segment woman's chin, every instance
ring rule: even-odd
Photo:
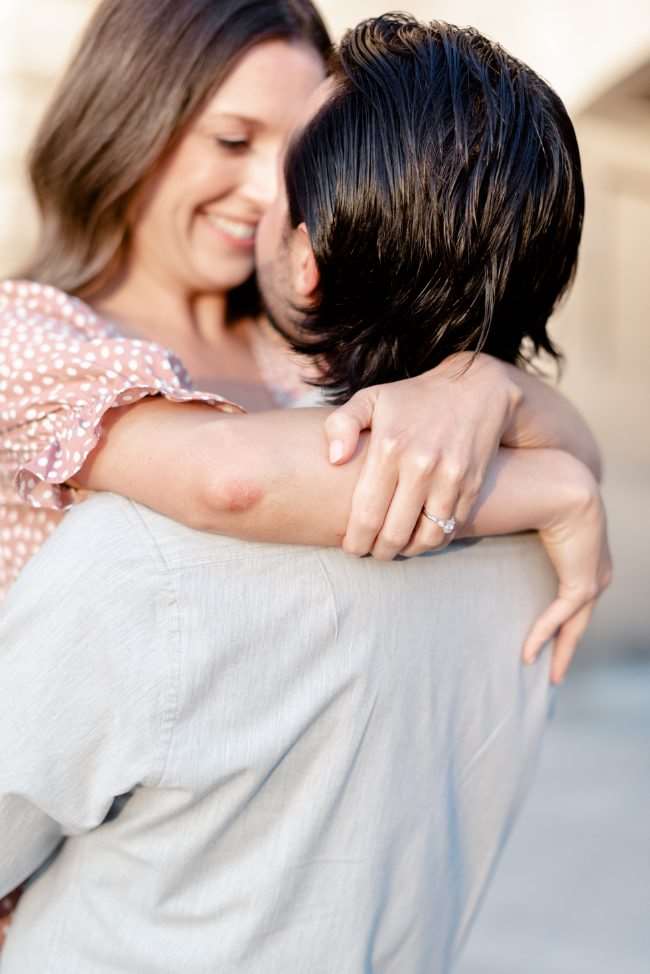
[[[202,290],[218,293],[226,293],[244,284],[253,274],[255,267],[253,258],[246,260],[224,260],[222,256],[217,262],[203,260],[200,264],[196,264],[196,280],[201,282],[200,286]]]

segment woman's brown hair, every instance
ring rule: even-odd
[[[91,21],[41,123],[30,154],[29,174],[41,217],[41,231],[34,256],[21,275],[85,297],[104,281],[108,271],[119,267],[128,243],[128,219],[132,203],[149,172],[174,148],[188,124],[221,83],[238,58],[257,43],[275,38],[307,42],[327,59],[331,45],[326,26],[309,0],[103,0]]]

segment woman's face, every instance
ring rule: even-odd
[[[288,132],[292,129],[311,92],[319,85],[325,74],[322,59],[314,49],[302,43],[274,40],[261,43],[244,55],[185,133],[178,146],[146,184],[132,235],[131,262],[157,279],[191,292],[225,292],[247,280],[253,270],[255,232],[261,217],[275,197],[277,181],[276,160]]]

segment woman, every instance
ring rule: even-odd
[[[233,401],[253,411],[297,402],[307,388],[260,316],[252,275],[254,229],[274,194],[276,153],[307,96],[322,78],[330,41],[321,19],[308,0],[215,4],[207,0],[147,0],[135,8],[124,0],[106,0],[100,6],[42,124],[32,153],[31,176],[42,217],[41,239],[24,281],[4,283],[0,351],[0,403],[4,435],[2,466],[3,560],[0,585],[5,588],[83,489],[114,489],[196,527],[255,539],[328,544],[341,542],[351,552],[386,558],[438,546],[448,539],[437,524],[421,516],[423,508],[464,525],[500,438],[508,444],[565,449],[596,469],[598,452],[579,417],[559,396],[520,370],[480,355],[461,378],[456,360],[413,380],[361,393],[327,420],[332,459],[342,462],[353,454],[361,428],[373,427],[364,469],[321,469],[318,488],[341,505],[314,513],[314,457],[320,457],[322,416],[315,412],[241,417]],[[608,571],[598,494],[583,469],[549,457],[548,487],[574,485],[576,498],[593,506],[599,533],[589,540],[595,555],[573,567],[558,600],[542,618],[527,647],[530,656],[558,628],[556,679],[561,677]],[[463,530],[490,533],[542,526],[532,497],[517,502],[498,488],[489,507]],[[303,437],[301,460],[284,495],[277,486],[285,463],[296,466],[298,455],[287,456],[287,437]]]

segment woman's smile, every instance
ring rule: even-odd
[[[209,227],[220,239],[236,249],[252,253],[254,249],[255,237],[258,221],[247,221],[210,212],[203,213]]]

